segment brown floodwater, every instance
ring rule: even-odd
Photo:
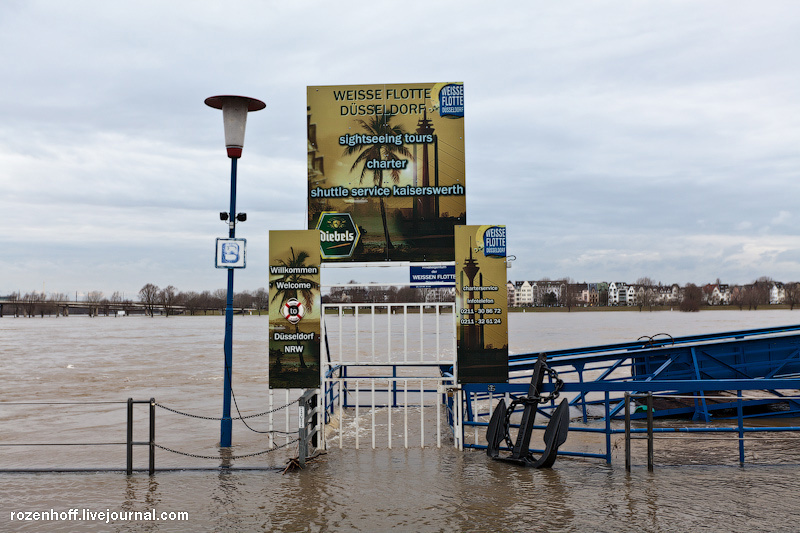
[[[635,450],[633,471],[626,473],[618,438],[612,465],[593,459],[560,458],[551,470],[528,470],[489,460],[481,450],[456,451],[447,437],[441,446],[385,449],[334,445],[304,471],[281,474],[287,459],[296,453],[291,445],[270,453],[231,462],[236,467],[264,467],[257,471],[179,470],[183,468],[219,466],[221,459],[202,459],[156,450],[156,467],[177,470],[127,476],[119,472],[69,473],[0,473],[0,531],[631,531],[796,531],[800,513],[795,506],[800,484],[800,446],[785,438],[747,444],[747,464],[739,466],[735,440],[657,440],[655,472],[645,468],[641,442]],[[125,468],[125,437],[126,398],[151,399],[176,409],[211,417],[221,414],[223,317],[20,318],[0,318],[0,444],[64,442],[106,442],[110,445],[92,447],[0,446],[0,468]],[[625,341],[664,332],[674,336],[793,324],[800,315],[789,311],[723,312],[692,313],[528,313],[509,316],[510,350],[517,353]],[[260,413],[270,408],[266,356],[268,328],[267,317],[235,317],[233,388],[242,414]],[[156,441],[163,446],[205,456],[219,457],[219,422],[157,411]],[[150,520],[63,520],[23,521],[19,512],[66,511],[188,513],[188,521]],[[233,454],[244,455],[268,449],[266,437],[235,422]],[[564,448],[603,452],[605,438],[572,432]],[[147,440],[147,408],[137,405],[135,440]],[[296,415],[285,410],[273,414],[275,427],[291,427]],[[147,467],[145,447],[135,449],[135,467]],[[264,430],[270,424],[265,416],[248,421],[254,429]],[[84,405],[44,405],[40,402],[116,402]],[[284,403],[283,392],[273,393],[274,406]],[[291,438],[280,434],[278,445]]]

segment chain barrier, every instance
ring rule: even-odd
[[[262,455],[284,448],[298,442],[299,438],[270,449],[254,453],[235,456],[222,457],[218,455],[214,456],[200,455],[176,450],[154,443],[154,446],[165,451],[171,452],[176,454],[194,458],[219,460],[220,459],[240,459]]]
[[[165,410],[188,417],[207,420],[222,421],[222,417],[213,417],[183,412],[166,406],[156,402],[155,406],[159,407]],[[298,402],[300,398],[299,398],[287,404],[261,413],[245,416],[231,417],[231,420],[242,420],[264,416],[281,410],[289,407]]]

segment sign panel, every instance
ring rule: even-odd
[[[413,284],[411,288],[431,288],[435,286],[439,287],[443,286],[442,283],[449,283],[451,286],[455,284],[455,265],[449,265],[432,266],[424,265],[418,266],[413,264],[410,268],[410,282]],[[437,283],[437,285],[431,285],[431,283]]]
[[[347,215],[357,231],[350,232],[357,236],[352,246],[342,245],[333,256],[323,249],[322,256],[327,261],[453,261],[453,227],[466,223],[464,136],[464,92],[462,83],[421,83],[407,84],[346,86],[312,86],[307,88],[308,126],[308,227],[322,229],[336,214]]]
[[[236,238],[216,238],[216,256],[215,258],[216,268],[245,268],[246,264],[246,239]]]
[[[358,227],[355,225],[349,213],[323,212],[319,218],[316,229],[320,230],[320,250],[323,259],[338,259],[351,257],[358,241],[360,234]]]
[[[320,386],[320,312],[321,306],[320,283],[320,236],[318,230],[298,230],[294,231],[269,231],[270,254],[269,261],[269,388],[316,388]]]
[[[491,383],[508,382],[507,278],[505,259],[505,226],[457,226],[455,232],[456,274],[456,302],[458,383]]]

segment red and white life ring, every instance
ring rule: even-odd
[[[291,298],[282,306],[282,314],[286,320],[287,320],[292,324],[296,324],[303,318],[305,311],[303,304],[295,298]]]

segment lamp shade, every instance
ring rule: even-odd
[[[231,159],[241,157],[244,141],[247,113],[253,111],[264,109],[267,105],[259,100],[247,97],[230,95],[208,97],[205,101],[206,105],[218,109],[222,109],[223,117],[225,140],[228,155]]]

